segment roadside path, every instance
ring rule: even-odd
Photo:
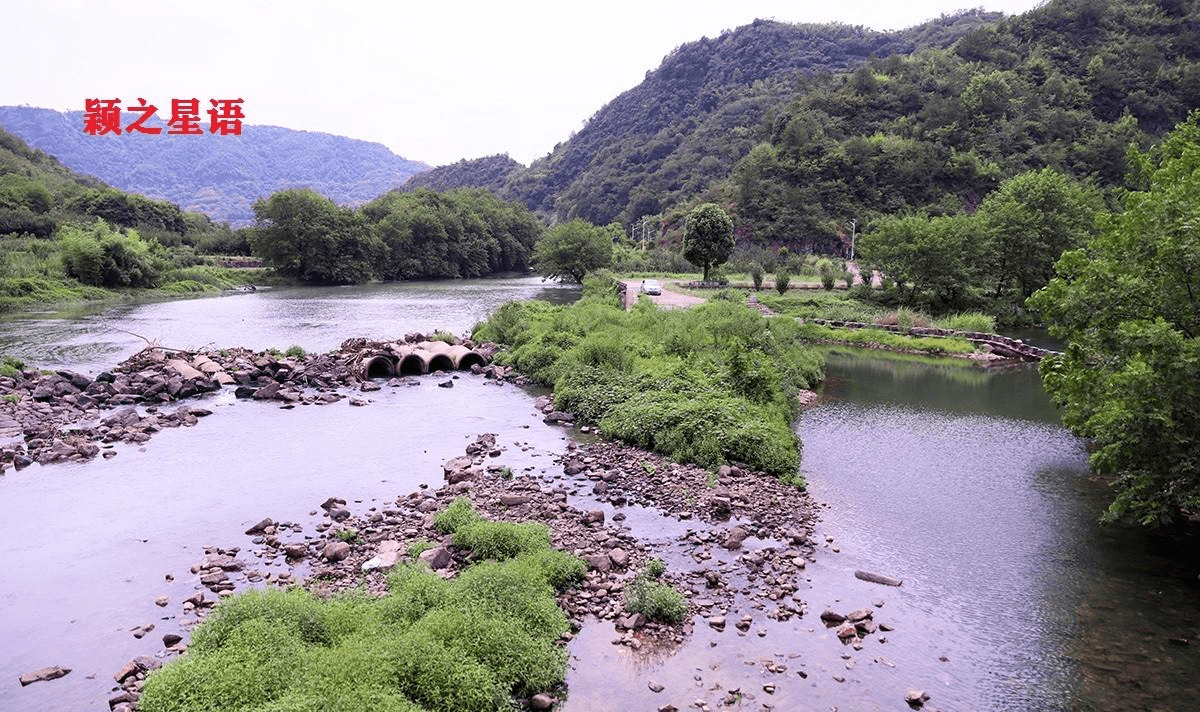
[[[703,299],[670,291],[670,287],[677,285],[678,281],[661,281],[663,285],[663,293],[659,295],[647,295],[659,308],[685,308],[701,304],[706,300]],[[621,281],[626,285],[624,308],[628,311],[637,300],[642,280],[638,279],[626,279]]]

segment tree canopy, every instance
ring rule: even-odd
[[[1105,517],[1159,526],[1200,512],[1200,110],[1179,126],[1159,149],[1136,156],[1138,190],[1127,195],[1124,211],[1105,220],[1101,232],[1082,249],[1066,252],[1056,266],[1058,276],[1029,300],[1044,316],[1053,333],[1069,341],[1064,356],[1044,360],[1041,367],[1046,387],[1062,410],[1064,422],[1076,433],[1093,441],[1092,468],[1115,477],[1116,496]]]
[[[720,206],[713,203],[705,203],[694,209],[688,216],[685,227],[683,254],[688,261],[702,269],[704,281],[707,281],[711,269],[724,263],[729,257],[735,244],[732,219]]]
[[[535,246],[533,257],[534,268],[546,278],[565,279],[581,284],[585,276],[595,270],[608,267],[612,265],[613,235],[611,231],[578,218],[566,223],[560,223],[549,230],[547,235]]]

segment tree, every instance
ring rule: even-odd
[[[577,218],[569,222],[559,224],[550,229],[545,237],[535,245],[532,259],[535,270],[546,278],[555,279],[568,279],[580,284],[588,273],[597,269],[610,267],[612,263],[612,235],[608,229],[594,225],[584,220]]]
[[[1058,276],[1029,300],[1030,306],[1041,312],[1054,334],[1069,341],[1065,354],[1042,361],[1043,380],[1071,429],[1095,444],[1090,461],[1094,471],[1113,476],[1116,495],[1105,516],[1107,520],[1128,520],[1150,526],[1166,524],[1200,512],[1200,110],[1178,127],[1153,154],[1133,154],[1144,190],[1127,194],[1124,211],[1103,221],[1100,233],[1082,249],[1066,252],[1056,266]]]
[[[256,201],[253,207],[256,218],[256,228],[251,240],[254,254],[283,275],[305,282],[320,284],[348,284],[368,281],[375,276],[375,267],[383,250],[379,239],[368,229],[360,215],[309,189],[290,189],[276,192],[268,198]]]
[[[711,269],[724,263],[729,257],[735,245],[732,220],[721,207],[713,203],[705,203],[694,209],[686,220],[683,244],[683,255],[689,261],[703,270],[703,280],[707,281]]]
[[[1065,250],[1081,247],[1095,232],[1095,217],[1103,205],[1097,195],[1052,169],[1047,168],[1020,174],[1003,182],[998,189],[983,201],[978,212],[987,240],[987,267],[996,299],[1011,298],[1017,305],[1046,285],[1053,275],[1053,266]]]
[[[976,221],[970,216],[962,215],[930,217],[919,215],[887,217],[876,220],[869,231],[858,235],[857,249],[862,258],[897,283],[898,287],[911,286],[908,294],[902,295],[908,303],[926,303],[940,311],[962,307],[968,285],[974,280],[980,260]]]

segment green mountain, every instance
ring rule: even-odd
[[[215,219],[238,225],[253,221],[252,202],[285,188],[309,187],[342,204],[361,204],[403,184],[410,176],[427,169],[427,165],[395,155],[381,144],[326,134],[269,126],[245,125],[241,136],[204,134],[192,136],[147,135],[93,136],[83,132],[83,113],[13,106],[0,107],[0,126],[79,172],[94,175],[117,188],[177,203],[185,209],[202,212]]]
[[[736,162],[761,140],[763,123],[772,109],[790,100],[798,80],[807,75],[846,71],[876,56],[906,54],[926,46],[946,46],[970,30],[996,20],[1000,14],[972,11],[941,18],[903,32],[887,33],[843,25],[798,25],[762,20],[724,34],[681,45],[639,84],[602,107],[577,134],[525,169],[513,164],[502,179],[495,174],[496,163],[490,158],[438,168],[414,179],[412,184],[445,188],[467,186],[492,188],[508,199],[518,199],[537,212],[562,218],[582,217],[600,225],[614,220],[629,222],[643,215],[654,214],[700,193],[714,181],[726,177]]]

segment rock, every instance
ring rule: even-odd
[[[837,633],[838,638],[844,640],[849,640],[857,637],[857,631],[854,625],[850,624],[845,624],[838,628]]]
[[[744,540],[749,536],[750,532],[743,527],[738,526],[731,529],[727,537],[723,543],[724,548],[731,550],[737,549],[741,547]]]
[[[612,562],[609,556],[604,554],[590,554],[583,557],[589,568],[603,573],[609,571],[612,567]]]
[[[144,624],[133,629],[133,636],[137,639],[141,639],[148,633],[152,631],[156,626],[152,623]]]
[[[452,485],[471,480],[478,474],[476,470],[472,469],[456,470],[446,476],[447,482]]]
[[[336,522],[343,522],[351,517],[351,512],[347,509],[342,507],[338,507],[329,510],[329,515],[332,520]]]
[[[334,541],[326,544],[321,553],[322,558],[332,563],[345,559],[351,552],[351,544],[341,541]]]
[[[585,513],[581,519],[581,523],[585,525],[590,524],[603,524],[605,517],[603,510],[593,510]]]
[[[543,421],[548,424],[564,423],[569,424],[574,422],[575,418],[573,414],[561,411],[552,411],[543,418]]]
[[[714,616],[708,618],[706,622],[707,622],[709,626],[719,631],[724,629],[726,625],[726,616]]]
[[[820,619],[828,625],[840,624],[846,620],[846,616],[830,609],[827,609],[820,614]]]
[[[508,506],[517,506],[529,503],[532,499],[528,495],[508,494],[503,494],[499,497],[501,504]]]
[[[545,694],[538,694],[530,698],[530,705],[533,710],[549,710],[554,706],[555,698]]]
[[[445,388],[453,388],[454,385],[452,380],[448,380],[443,382],[437,383],[438,387]]]
[[[921,707],[930,697],[924,690],[916,689],[909,689],[905,695],[905,702],[912,707],[917,708]]]
[[[160,596],[155,599],[155,605],[161,607],[166,607],[169,603],[169,596]]]
[[[404,549],[400,541],[392,540],[388,540],[381,543],[375,555],[370,559],[362,564],[363,571],[367,571],[375,569],[390,569],[396,565],[404,553]]]
[[[891,586],[901,586],[904,581],[883,575],[864,571],[856,570],[854,573],[855,577],[861,580]]]
[[[873,611],[869,608],[861,608],[863,609],[858,609],[847,614],[846,619],[852,622],[856,623],[863,620],[870,619],[873,617]]]
[[[178,644],[182,641],[182,636],[174,633],[168,633],[163,635],[162,640],[164,646],[168,648]]]
[[[619,569],[623,569],[627,567],[629,562],[629,554],[621,548],[615,548],[609,551],[608,555],[613,565]]]
[[[452,563],[452,553],[445,547],[439,546],[422,552],[419,556],[419,559],[429,565],[431,569],[438,570],[446,568]]]
[[[183,379],[197,379],[205,377],[203,373],[185,361],[178,359],[172,359],[167,361],[167,366],[173,370]]]
[[[645,626],[647,622],[645,615],[639,613],[635,613],[621,617],[618,621],[618,626],[631,630],[636,630]]]
[[[41,681],[51,681],[63,677],[71,672],[71,669],[60,667],[62,666],[51,666],[42,668],[31,672],[20,675],[19,680],[22,687]]]
[[[292,560],[303,558],[307,553],[307,548],[306,544],[296,543],[285,545],[284,549],[285,557]]]
[[[661,693],[665,688],[665,686],[653,680],[649,680],[647,685],[650,690],[655,693]]]
[[[577,460],[572,460],[565,464],[564,469],[564,473],[568,475],[576,475],[581,473],[585,469],[583,463]]]
[[[459,456],[449,460],[443,464],[444,475],[448,476],[453,472],[471,468],[474,464],[474,459],[470,456]]]
[[[245,531],[244,534],[251,536],[264,533],[266,528],[275,525],[272,519],[268,517],[263,519],[256,524]]]

